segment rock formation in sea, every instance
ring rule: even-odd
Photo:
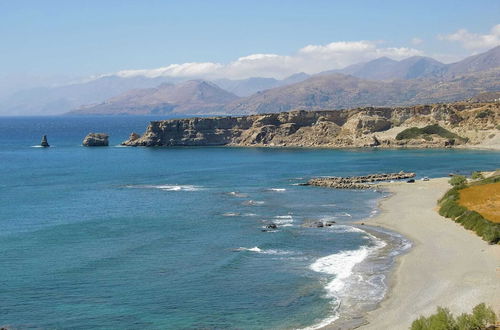
[[[348,110],[326,111],[295,111],[269,114],[232,117],[193,118],[156,121],[150,123],[145,133],[139,139],[135,134],[121,144],[128,146],[214,146],[218,145],[241,146],[304,147],[317,147],[338,148],[363,147],[396,148],[400,147],[433,148],[454,147],[466,145],[500,145],[500,102],[477,103],[458,102],[456,103],[384,108],[367,107]]]
[[[85,146],[106,146],[110,145],[108,140],[109,136],[107,134],[103,133],[89,133],[84,139],[82,143]]]
[[[377,186],[368,183],[371,183],[383,181],[398,180],[406,179],[415,177],[417,175],[412,172],[404,172],[403,171],[396,173],[388,173],[372,174],[363,176],[341,177],[321,177],[313,178],[301,185],[307,186],[307,185],[333,188],[340,189],[372,189]]]
[[[41,140],[40,146],[43,147],[50,147],[50,146],[47,140],[47,136],[45,135],[44,134]]]

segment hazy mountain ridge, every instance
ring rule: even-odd
[[[313,77],[300,83],[273,89],[236,101],[226,106],[224,113],[247,114],[289,111],[295,109],[313,110],[328,109],[338,109],[367,106],[392,106],[455,101],[474,96],[482,92],[495,91],[500,90],[500,68],[488,71],[461,75],[448,80],[435,78],[426,78],[409,80],[377,81],[360,79],[352,76],[338,74],[322,75]]]
[[[126,92],[107,101],[99,104],[86,106],[71,112],[71,114],[95,114],[104,115],[127,114],[158,114],[175,113],[198,114],[210,113],[219,109],[228,103],[238,98],[237,96],[222,89],[213,83],[201,80],[191,80],[174,85],[174,84],[165,83],[155,88],[143,89],[138,89]]]
[[[448,102],[471,97],[479,93],[499,90],[497,81],[499,76],[495,69],[500,67],[500,45],[484,53],[472,56],[453,64],[444,64],[431,58],[417,56],[398,61],[383,57],[364,63],[355,64],[340,70],[331,70],[311,76],[304,73],[295,74],[282,80],[257,77],[239,80],[220,79],[213,82],[221,89],[216,100],[194,99],[197,93],[196,89],[192,89],[157,86],[163,83],[184,83],[186,79],[167,77],[149,78],[140,76],[128,78],[108,76],[83,83],[51,88],[41,88],[22,91],[0,100],[0,113],[5,115],[34,114],[58,114],[66,112],[96,114],[147,114],[176,112],[190,114],[235,114],[286,111],[293,109],[315,109],[326,108],[333,109],[372,105],[376,106],[403,105],[433,102]],[[170,93],[174,90],[182,96],[176,98]],[[162,92],[166,93],[165,98],[160,97]],[[189,91],[195,94],[188,97]],[[146,89],[141,92],[134,89]]]

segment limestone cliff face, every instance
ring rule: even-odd
[[[197,118],[157,121],[151,122],[144,134],[139,137],[135,135],[122,144],[129,146],[208,146],[225,145],[240,146],[337,147],[441,147],[461,144],[476,145],[488,142],[493,146],[499,145],[500,103],[475,103],[462,102],[458,103],[389,108],[361,108],[349,110],[329,111],[294,111],[271,114],[230,117]],[[437,124],[466,139],[458,141],[452,141],[437,135],[428,136],[424,139],[420,138],[401,140],[396,140],[396,135],[404,129],[412,127],[422,127],[433,124]]]

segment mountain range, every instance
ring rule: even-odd
[[[52,88],[42,88],[23,91],[0,100],[0,114],[57,114],[68,112],[75,114],[168,114],[173,113],[186,114],[243,114],[286,111],[294,109],[336,109],[363,106],[388,106],[440,102],[450,102],[468,98],[483,92],[500,91],[500,45],[486,52],[472,56],[455,63],[445,64],[428,57],[415,56],[398,61],[383,57],[368,62],[352,65],[340,70],[332,70],[312,75],[298,73],[282,80],[258,77],[239,80],[221,79],[212,81],[194,80],[188,81],[171,77],[148,78],[144,77],[125,78],[116,76],[108,76],[82,83]]]

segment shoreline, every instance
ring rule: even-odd
[[[438,306],[447,307],[454,314],[470,312],[475,305],[484,302],[491,306],[496,312],[500,313],[500,289],[498,285],[500,278],[500,246],[488,244],[475,234],[449,219],[440,216],[436,211],[438,199],[449,189],[448,178],[439,178],[428,181],[416,181],[413,185],[405,182],[387,183],[379,185],[391,195],[380,201],[378,207],[380,213],[373,218],[363,220],[367,228],[382,228],[401,234],[412,242],[412,247],[405,253],[397,257],[387,279],[387,293],[375,309],[365,313],[366,323],[355,328],[360,329],[408,329],[419,316],[433,314]],[[334,322],[324,329],[339,329]]]

